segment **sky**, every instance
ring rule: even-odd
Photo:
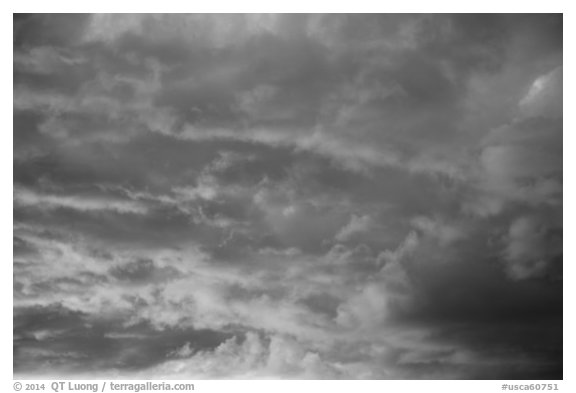
[[[13,237],[13,375],[21,377],[211,379],[562,379],[562,154],[562,14],[291,14],[275,15],[209,14],[15,15],[13,23]]]

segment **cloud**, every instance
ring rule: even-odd
[[[84,211],[111,211],[119,213],[140,214],[147,214],[147,208],[142,204],[133,201],[125,200],[98,198],[49,195],[44,195],[38,194],[33,191],[24,189],[17,189],[15,192],[15,202],[19,205],[40,208],[50,209],[59,208],[66,208]]]
[[[448,245],[464,237],[465,236],[464,231],[456,226],[452,226],[443,222],[426,217],[419,216],[412,219],[412,224],[417,228],[427,235],[437,239],[443,245]]]
[[[279,335],[267,336],[252,332],[248,332],[243,338],[233,337],[224,342],[212,351],[197,352],[190,356],[187,344],[178,351],[178,355],[186,354],[185,359],[168,361],[162,365],[150,371],[155,376],[168,378],[181,377],[188,379],[192,376],[201,379],[227,378],[236,379],[277,379],[277,377],[299,379],[331,379],[341,377],[344,373],[335,365],[322,359],[318,353],[306,350],[303,346],[292,337]]]
[[[523,117],[544,117],[555,118],[562,117],[562,110],[563,70],[560,66],[543,75],[539,76],[532,84],[529,91],[519,102],[519,109]]]
[[[510,226],[507,236],[507,245],[505,251],[505,257],[507,264],[508,273],[514,279],[518,280],[542,276],[546,273],[552,263],[557,263],[557,258],[561,258],[561,232],[558,231],[558,227],[552,226],[541,218],[530,216],[526,216],[515,219]]]
[[[361,233],[368,231],[370,227],[370,217],[365,215],[363,216],[352,215],[349,223],[345,226],[338,232],[336,236],[336,240],[341,241],[345,241],[350,239],[354,234]]]
[[[562,168],[562,127],[561,123],[562,109],[561,68],[556,68],[548,73],[540,76],[534,81],[528,93],[519,102],[520,115],[510,123],[497,128],[487,135],[480,158],[482,171],[482,176],[479,183],[484,195],[478,207],[480,213],[494,214],[502,210],[504,204],[509,201],[515,201],[532,204],[560,204]]]
[[[367,328],[373,328],[378,326],[383,323],[387,315],[387,295],[385,291],[377,285],[372,284],[366,286],[358,293],[353,296],[343,305],[339,307],[336,321],[340,324],[348,328],[356,328],[360,330]]]
[[[122,265],[114,267],[111,271],[112,276],[124,282],[153,282],[157,283],[162,281],[177,278],[180,272],[176,269],[168,267],[169,268],[157,268],[152,260],[148,259],[139,259],[141,260],[132,261]]]
[[[562,16],[558,15],[97,15],[14,15],[14,244],[15,374],[24,375],[51,373],[71,376],[197,378],[561,378],[561,342],[562,212]]]
[[[414,232],[410,232],[401,244],[394,251],[387,250],[381,253],[377,258],[383,262],[380,263],[387,264],[396,264],[398,263],[415,251],[419,243],[418,235]]]

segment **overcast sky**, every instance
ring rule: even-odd
[[[14,373],[21,376],[160,378],[195,378],[541,379],[562,377],[562,15],[366,15],[44,15],[14,16]]]

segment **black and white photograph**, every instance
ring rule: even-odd
[[[15,379],[110,380],[558,380],[564,379],[563,278],[563,13],[277,13],[121,13],[109,14],[13,13],[13,149],[12,372]]]

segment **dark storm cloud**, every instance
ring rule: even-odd
[[[14,371],[31,376],[46,368],[69,375],[98,375],[201,378],[561,378],[562,254],[562,15],[363,15],[14,15]]]

